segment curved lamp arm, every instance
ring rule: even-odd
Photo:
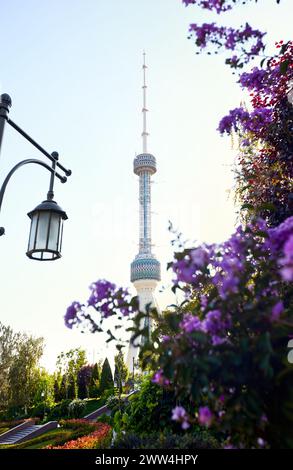
[[[33,163],[42,166],[48,170],[51,174],[51,175],[55,176],[64,184],[67,180],[66,176],[62,176],[52,168],[44,162],[40,160],[34,159],[26,159],[16,164],[10,171],[6,177],[2,185],[0,192],[0,212],[2,211],[1,210],[4,194],[8,183],[13,174],[15,173],[17,169],[27,164]],[[4,234],[5,232],[3,227],[0,227],[0,236]]]

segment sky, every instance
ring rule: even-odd
[[[170,295],[171,274],[166,272],[166,263],[172,259],[171,238],[167,228],[169,220],[190,241],[221,242],[233,232],[237,219],[233,196],[233,178],[232,169],[237,150],[232,148],[230,138],[222,138],[216,131],[219,120],[245,97],[237,84],[237,78],[224,63],[224,56],[196,55],[193,41],[187,39],[189,23],[214,21],[237,26],[247,21],[259,29],[268,31],[267,40],[270,49],[276,39],[291,39],[292,0],[282,0],[278,7],[274,0],[260,0],[220,16],[192,7],[185,8],[180,0],[25,0],[0,1],[1,26],[0,33],[1,44],[0,93],[10,93],[13,103],[9,116],[50,152],[58,150],[61,163],[72,170],[72,175],[64,186],[56,180],[55,199],[67,213],[69,218],[64,227],[62,258],[58,261],[43,263],[30,260],[25,256],[29,231],[28,212],[46,198],[50,175],[38,165],[29,165],[17,171],[7,188],[0,216],[0,225],[5,227],[6,233],[0,240],[0,321],[16,330],[44,337],[46,346],[42,364],[52,371],[58,354],[73,347],[86,348],[89,362],[113,356],[114,348],[100,335],[83,334],[65,328],[63,318],[66,308],[74,300],[86,301],[90,283],[99,279],[107,279],[123,286],[130,286],[130,264],[138,250],[138,181],[132,170],[133,157],[142,150],[141,136],[142,126],[142,51],[147,53],[149,150],[156,156],[158,169],[152,184],[153,235],[154,251],[162,265],[162,282],[156,295],[161,309],[177,300]],[[7,125],[0,157],[0,182],[13,165],[25,158],[44,158],[11,127]]]

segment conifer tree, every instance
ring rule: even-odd
[[[103,364],[102,368],[100,384],[100,394],[107,390],[113,390],[114,386],[113,377],[110,365],[108,359],[106,358]]]

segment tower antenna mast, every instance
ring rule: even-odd
[[[147,114],[148,110],[146,106],[146,92],[147,88],[146,81],[146,71],[147,67],[145,58],[146,54],[144,50],[143,53],[143,63],[142,67],[143,71],[143,87],[142,85],[143,93],[143,106],[142,110],[143,116],[143,130],[142,134],[143,144],[143,153],[147,153],[147,139],[149,134],[147,132]]]

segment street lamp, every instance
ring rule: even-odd
[[[4,93],[0,97],[0,152],[3,138],[5,123],[9,124],[19,133],[51,161],[51,166],[40,160],[34,159],[26,159],[16,164],[7,175],[0,190],[0,212],[1,210],[4,195],[8,182],[17,169],[27,164],[31,163],[40,165],[50,172],[50,184],[46,199],[34,209],[28,213],[31,223],[27,254],[28,258],[42,261],[49,261],[61,258],[61,252],[63,228],[63,221],[68,218],[66,212],[53,200],[54,196],[54,182],[56,177],[63,183],[67,182],[67,177],[71,175],[71,170],[67,169],[58,162],[59,156],[57,152],[49,153],[36,142],[8,117],[9,110],[12,104],[10,96]],[[60,175],[56,170],[56,166],[62,170],[66,176]],[[0,227],[0,236],[4,235],[5,231],[3,227]]]
[[[61,251],[63,227],[63,221],[68,218],[66,214],[56,202],[51,200],[45,200],[27,215],[31,218],[31,224],[27,254],[29,258],[43,261],[48,260],[54,260],[61,257]]]

